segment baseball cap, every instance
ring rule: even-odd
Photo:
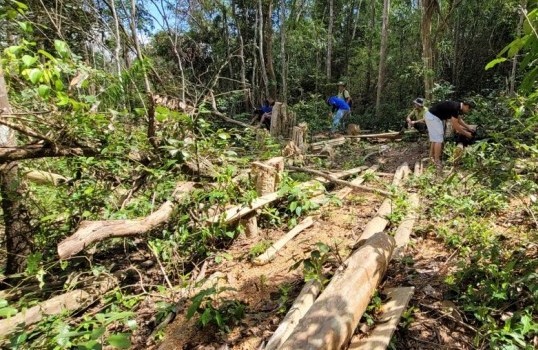
[[[336,84],[338,85],[341,86],[339,85],[346,86],[346,84],[342,81],[340,81]]]
[[[421,107],[423,107],[424,103],[424,99],[420,97],[416,98],[413,102],[415,104]]]

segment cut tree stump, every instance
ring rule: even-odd
[[[281,180],[284,167],[284,157],[275,157],[263,163],[259,162],[253,162],[251,166],[251,174],[253,174],[256,191],[258,196],[262,196],[274,192],[277,188]],[[258,236],[258,230],[257,219],[258,211],[255,211],[241,219],[240,224],[245,227],[245,235],[249,238]]]
[[[298,147],[303,155],[306,151],[308,147],[307,140],[308,124],[306,123],[299,123],[298,125],[293,127],[292,138],[292,142]]]
[[[286,104],[280,102],[276,102],[272,109],[271,116],[271,121],[270,132],[271,136],[276,138],[281,137],[287,139],[292,138],[292,130],[296,122],[296,118],[295,114],[291,111],[289,111]]]
[[[378,232],[365,242],[346,262],[346,268],[340,273],[334,276],[326,288],[310,308],[286,341],[279,349],[282,350],[313,349],[340,349],[348,343],[379,282],[382,278],[388,265],[395,244],[394,239],[383,232]]]
[[[9,318],[0,320],[0,337],[5,336],[14,332],[18,326],[25,327],[37,323],[46,316],[59,314],[65,311],[72,311],[82,307],[84,302],[90,299],[90,294],[82,290],[75,290],[56,296],[17,314]]]
[[[272,245],[262,254],[252,261],[257,265],[264,265],[273,260],[279,250],[287,244],[291,240],[301,232],[307,228],[313,225],[314,221],[310,215],[303,220],[296,226]]]
[[[271,337],[268,341],[264,349],[265,350],[275,350],[279,348],[293,331],[301,318],[303,317],[312,305],[321,291],[321,283],[316,280],[311,280],[304,285],[299,295],[295,300],[292,306]]]
[[[158,210],[146,217],[137,219],[89,221],[82,221],[79,226],[76,232],[59,243],[57,248],[60,259],[65,259],[74,255],[83,250],[91,244],[110,238],[134,236],[149,232],[151,230],[167,222],[170,218],[178,202],[186,198],[195,185],[193,181],[178,184],[173,194],[173,200],[169,200],[162,204]]]
[[[384,350],[388,348],[392,335],[397,327],[402,314],[405,310],[414,292],[414,287],[401,287],[397,288],[390,288],[386,290],[388,301],[382,305],[379,319],[371,333],[364,337],[360,337],[356,336],[352,338],[348,350]]]

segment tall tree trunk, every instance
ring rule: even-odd
[[[376,1],[371,1],[370,4],[371,4],[370,31],[369,36],[368,34],[367,50],[366,75],[365,80],[364,93],[363,93],[365,101],[362,102],[370,102],[371,92],[372,78],[371,73],[373,69],[372,66],[373,59],[374,33],[376,10]]]
[[[148,123],[147,136],[150,143],[155,149],[158,149],[158,146],[156,138],[155,119],[155,108],[153,98],[152,89],[149,80],[147,72],[145,68],[145,64],[143,61],[143,56],[137,34],[137,12],[136,0],[131,0],[131,16],[130,20],[131,32],[137,55],[137,57],[140,61],[142,68],[145,89],[147,101],[146,110],[147,111]]]
[[[421,26],[422,48],[423,50],[422,55],[424,67],[424,80],[425,98],[430,101],[432,100],[432,91],[434,83],[434,74],[433,53],[431,33],[432,19],[435,11],[439,6],[436,0],[422,0],[422,15]]]
[[[268,75],[269,83],[269,92],[271,97],[276,98],[277,92],[277,83],[276,76],[273,63],[273,31],[272,20],[273,4],[273,0],[266,0],[266,8],[262,13],[264,25],[264,33],[263,37],[265,52],[264,50],[265,57],[266,71]]]
[[[186,105],[186,83],[185,76],[182,59],[178,50],[179,44],[179,28],[172,28],[168,19],[168,10],[167,6],[171,4],[161,0],[159,5],[155,0],[151,0],[154,6],[163,20],[165,26],[168,33],[168,38],[174,54],[180,74],[181,85],[181,89],[180,100]]]
[[[514,55],[512,62],[512,66],[511,73],[509,79],[509,94],[513,95],[515,92],[515,86],[516,76],[518,61],[517,55]],[[523,24],[525,19],[525,15],[524,11],[526,11],[527,5],[527,0],[521,0],[520,7],[519,12],[520,10],[520,15],[518,24],[517,28],[517,32],[516,36],[519,37],[521,34]]]
[[[376,103],[376,115],[379,119],[381,112],[380,107],[383,89],[385,82],[386,61],[388,41],[389,14],[390,10],[390,0],[384,0],[382,19],[381,41],[380,50],[380,54],[378,76],[377,88]]]
[[[265,61],[265,55],[264,53],[266,49],[264,47],[264,20],[263,11],[262,0],[258,0],[258,11],[257,18],[259,26],[259,31],[258,36],[259,44],[260,66],[260,70],[263,83],[264,87],[265,96],[269,96],[269,81]]]
[[[326,66],[326,70],[327,82],[331,81],[331,72],[333,48],[333,37],[334,15],[334,0],[329,0],[329,13],[327,35],[327,45]]]
[[[25,188],[18,174],[18,162],[3,163],[0,168],[0,191],[2,199],[2,205],[5,229],[4,236],[7,255],[6,262],[5,274],[8,275],[24,271],[26,261],[33,248],[32,238],[33,232],[28,211],[22,202],[25,194]],[[3,115],[12,113],[7,93],[7,89],[2,68],[0,66],[0,111]],[[1,124],[0,129],[0,146],[16,146],[15,134],[13,130]]]
[[[244,108],[250,108],[250,103],[247,84],[246,73],[245,53],[244,46],[244,42],[243,38],[240,24],[237,16],[236,7],[237,4],[234,1],[232,4],[232,12],[235,24],[237,29],[237,33],[239,41],[239,48],[240,70],[240,77],[241,87],[243,91]]]
[[[281,39],[281,80],[282,78],[281,87],[281,100],[283,103],[287,103],[287,94],[288,96],[287,87],[287,78],[288,68],[286,54],[286,0],[280,0],[280,19],[281,25],[280,29]]]
[[[357,29],[359,24],[360,14],[361,12],[362,0],[359,0],[358,2],[356,18],[354,22],[352,34],[351,39],[352,42],[356,37]]]

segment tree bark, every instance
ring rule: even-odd
[[[380,50],[380,54],[378,76],[377,88],[376,103],[376,115],[379,119],[381,116],[381,112],[380,108],[382,95],[383,90],[385,81],[386,64],[388,41],[389,20],[390,8],[390,0],[384,0],[382,19],[381,41]]]
[[[257,18],[259,26],[258,31],[259,48],[260,64],[260,68],[261,76],[264,87],[265,96],[267,97],[269,94],[269,79],[267,74],[267,70],[265,60],[265,51],[267,50],[265,47],[264,22],[263,7],[262,0],[258,0],[258,13]]]
[[[329,0],[329,16],[328,20],[329,20],[327,32],[327,43],[326,66],[326,71],[327,81],[330,82],[331,78],[332,57],[333,45],[333,38],[334,16],[334,0]]]
[[[263,37],[265,52],[264,50],[265,58],[266,69],[268,76],[268,81],[269,85],[268,87],[269,93],[271,98],[276,98],[277,94],[277,81],[274,67],[273,62],[274,61],[273,54],[273,27],[272,22],[273,4],[273,0],[266,0],[266,5],[263,13],[264,29],[264,33]]]
[[[33,228],[31,224],[31,218],[29,213],[22,201],[25,195],[26,189],[18,173],[18,163],[13,161],[4,161],[0,169],[0,191],[2,199],[2,205],[5,230],[5,242],[7,255],[6,262],[5,274],[9,275],[23,271],[26,263],[27,257],[31,252],[33,248],[32,235],[33,237]],[[7,93],[7,89],[2,68],[0,66],[0,112],[7,114],[12,113]],[[0,125],[0,147],[15,147],[16,143],[15,134],[13,130],[3,125]]]
[[[383,232],[378,232],[353,254],[345,263],[346,268],[341,273],[337,273],[323,292],[313,304],[286,341],[279,349],[284,350],[311,349],[340,349],[344,347],[352,336],[361,316],[366,309],[371,297],[387,268],[394,245],[394,239]]]
[[[288,87],[287,83],[288,69],[286,54],[286,0],[280,0],[280,20],[281,24],[280,28],[281,40],[281,48],[280,52],[281,60],[281,89],[280,100],[285,104],[287,104]]]
[[[0,320],[0,336],[5,336],[10,334],[15,331],[20,323],[25,327],[37,323],[46,316],[59,314],[65,311],[72,311],[81,307],[83,302],[90,299],[90,294],[82,290],[75,290],[59,295],[19,313],[14,316],[7,319]]]
[[[432,21],[434,13],[439,7],[437,0],[422,0],[422,12],[421,29],[422,47],[423,51],[422,54],[424,69],[424,82],[425,98],[430,101],[432,100],[432,93],[434,82],[435,71],[434,70],[433,53],[431,33]]]

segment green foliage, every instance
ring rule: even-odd
[[[509,103],[510,109],[498,108],[495,103],[479,100],[486,110],[497,110],[504,114],[503,119],[491,121],[495,127],[486,142],[480,142],[466,149],[462,167],[440,182],[433,181],[429,172],[417,180],[423,192],[431,202],[428,206],[428,212],[436,226],[436,233],[451,247],[459,251],[458,269],[454,274],[447,276],[446,281],[452,289],[451,295],[459,302],[467,317],[478,331],[474,341],[476,347],[523,349],[531,349],[538,325],[535,320],[538,302],[538,290],[536,249],[529,243],[536,239],[532,230],[526,235],[521,233],[528,230],[525,223],[513,230],[499,230],[498,219],[523,209],[535,218],[535,209],[532,204],[526,207],[515,199],[535,193],[534,174],[518,171],[518,159],[534,159],[534,137],[526,137],[525,131],[536,126],[535,114],[527,110],[520,101],[528,101],[520,97]],[[474,115],[473,118],[482,119],[482,115]],[[446,152],[451,153],[452,149],[448,147]]]
[[[309,200],[312,198],[311,191],[315,191],[315,189],[306,189],[298,187],[298,183],[294,181],[288,176],[284,176],[283,180],[280,185],[279,192],[286,201],[284,205],[286,209],[284,213],[280,213],[281,218],[289,218],[289,226],[292,227],[296,226],[298,218],[312,210],[318,209],[319,205]]]
[[[296,261],[290,268],[290,271],[297,268],[302,264],[305,282],[306,281],[314,280],[319,282],[324,287],[329,281],[325,273],[325,266],[336,257],[338,258],[337,253],[331,249],[331,247],[321,242],[316,242],[316,249],[310,252],[310,257],[308,258]]]
[[[130,333],[137,329],[138,325],[134,319],[135,313],[130,311],[121,311],[122,306],[132,309],[141,299],[137,297],[129,299],[117,291],[110,294],[110,300],[116,303],[91,317],[86,315],[75,323],[65,321],[65,315],[50,316],[44,319],[35,327],[30,330],[24,329],[11,336],[10,341],[12,349],[30,349],[37,348],[58,349],[73,348],[98,350],[108,345],[116,349],[127,349],[131,347]],[[113,326],[115,330],[113,333],[109,329]]]
[[[246,310],[246,305],[240,301],[224,299],[220,294],[234,289],[232,288],[217,288],[213,287],[202,291],[192,298],[192,303],[189,307],[187,313],[187,319],[192,318],[195,314],[199,314],[198,323],[204,328],[210,325],[216,326],[219,331],[227,333],[244,318]]]
[[[508,59],[512,59],[524,51],[524,58],[521,62],[521,68],[527,70],[521,83],[520,87],[523,92],[528,93],[532,92],[536,85],[536,78],[538,75],[538,67],[533,63],[538,56],[538,37],[537,33],[538,23],[538,10],[536,2],[529,2],[530,11],[528,13],[526,8],[521,8],[520,11],[524,11],[525,19],[523,25],[523,31],[522,35],[516,38],[502,49],[499,53],[497,58],[490,61],[485,67],[486,70],[490,69]]]
[[[248,256],[250,259],[254,259],[262,254],[271,246],[272,242],[268,240],[261,240],[255,244],[249,249]]]
[[[367,323],[366,324],[370,327],[374,325],[376,320],[376,316],[379,312],[381,308],[382,304],[382,300],[380,296],[378,291],[376,291],[370,300],[370,301],[364,313],[361,318],[361,322]]]

